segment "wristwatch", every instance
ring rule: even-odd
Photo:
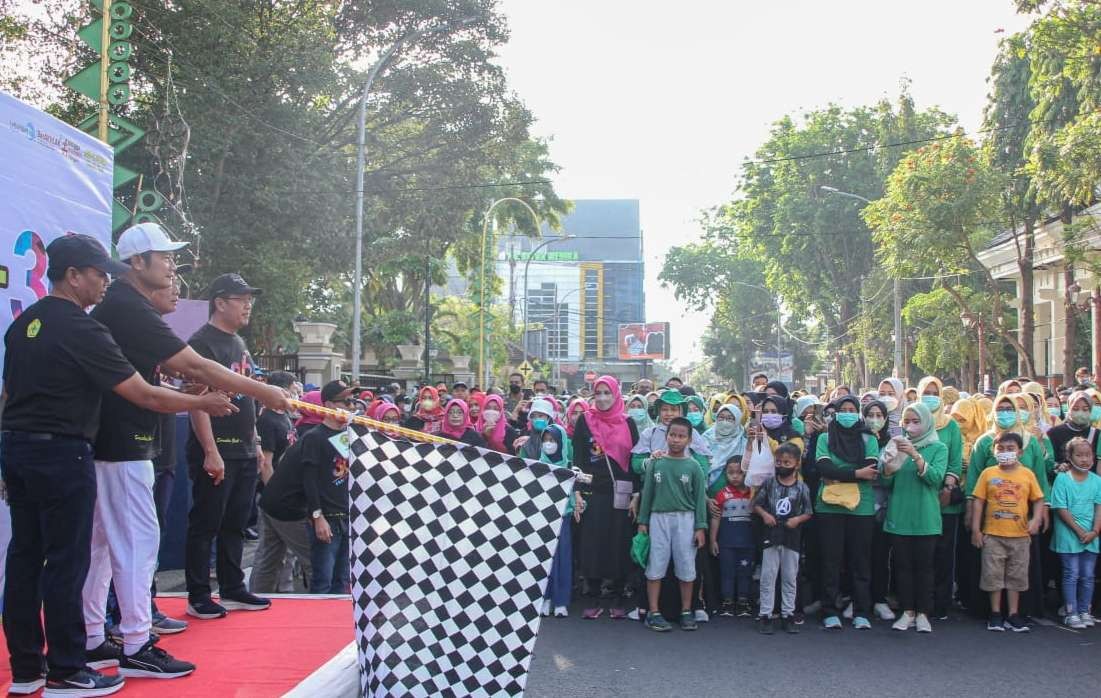
[[[322,517],[322,510],[318,509],[319,510],[314,510],[311,514],[311,518],[316,521]]]

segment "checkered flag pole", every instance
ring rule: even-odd
[[[523,692],[540,620],[538,610],[546,588],[567,501],[573,489],[573,471],[476,447],[418,443],[390,438],[381,432],[354,424],[350,426],[351,562],[357,639],[363,696],[519,696]]]

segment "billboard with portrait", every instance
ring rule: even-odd
[[[623,360],[663,360],[669,358],[670,323],[654,322],[652,323],[627,323],[618,325],[618,359]]]

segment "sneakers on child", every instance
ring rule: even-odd
[[[645,624],[648,629],[659,632],[669,632],[672,628],[671,624],[659,613],[655,612],[647,613]]]
[[[751,604],[748,600],[743,599],[738,602],[737,611],[737,617],[751,618],[753,615]]]
[[[915,616],[912,612],[906,611],[901,614],[892,626],[892,629],[896,631],[906,631],[915,626],[916,622]]]
[[[1094,627],[1096,624],[1096,619],[1089,612],[1080,614],[1080,618],[1083,623],[1086,627]]]
[[[540,615],[543,617],[550,617],[552,609],[552,604],[550,600],[544,600],[540,610]]]
[[[841,619],[835,615],[831,615],[824,619],[822,624],[824,630],[840,630],[842,627]]]
[[[915,624],[918,633],[931,633],[932,629],[931,624],[926,614],[922,613],[917,614]]]
[[[568,608],[565,606],[558,606],[554,608],[553,613],[554,617],[568,617]]]
[[[1073,629],[1084,629],[1087,627],[1078,614],[1069,614],[1064,617],[1064,625]]]
[[[999,632],[1004,632],[1005,628],[1005,625],[1001,614],[996,613],[992,613],[988,619],[987,628],[988,631]]]
[[[792,617],[788,616],[781,616],[781,627],[782,631],[788,634],[797,634],[800,632]]]
[[[698,629],[698,623],[697,619],[699,612],[694,613],[690,611],[685,611],[681,613],[680,622],[680,628],[684,631],[694,631]]]
[[[761,615],[759,621],[759,633],[766,635],[772,635],[774,632],[773,622],[770,616]]]
[[[1021,616],[1017,614],[1013,614],[1008,617],[1005,622],[1005,627],[1006,629],[1016,633],[1025,633],[1030,632],[1029,626]]]
[[[880,620],[887,621],[893,621],[896,617],[894,613],[888,604],[881,602],[874,604],[873,610],[875,614]]]
[[[854,603],[850,601],[843,611],[842,615],[844,619],[850,620],[854,618]]]
[[[702,609],[697,609],[699,610],[694,611],[694,620],[698,623],[704,623],[709,622],[710,617],[706,610]]]
[[[862,616],[855,616],[852,621],[852,628],[859,630],[866,630],[872,627],[868,619]]]
[[[718,614],[721,617],[735,617],[735,611],[734,602],[731,600],[724,600],[721,605]]]
[[[638,608],[632,608],[627,614],[627,619],[634,621],[638,621],[643,619],[643,615]]]

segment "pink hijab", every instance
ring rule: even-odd
[[[598,385],[603,384],[611,390],[613,401],[609,410],[601,410],[596,407],[595,396],[584,416],[593,440],[624,472],[629,472],[633,444],[618,380],[610,376],[602,376],[593,383],[594,395]]]
[[[572,437],[574,432],[574,426],[570,420],[571,415],[575,412],[585,413],[589,406],[584,399],[578,398],[574,398],[569,405],[564,415],[563,424],[569,436]]]
[[[324,419],[323,415],[303,410],[298,420],[295,424],[296,428],[312,425],[321,424]],[[305,393],[302,397],[302,401],[313,405],[322,406],[321,393],[320,389]]]
[[[493,394],[487,396],[478,417],[476,428],[479,434],[485,435],[486,424],[484,418],[485,411],[494,408],[500,413],[500,417],[495,425],[491,434],[485,437],[492,448],[499,449],[505,448],[504,440],[507,426],[507,417],[505,413],[503,400],[501,396]]]
[[[454,439],[459,439],[471,426],[469,415],[469,408],[466,402],[460,399],[455,398],[450,400],[445,406],[443,416],[441,423],[441,433]],[[448,414],[453,406],[459,406],[463,413],[463,423],[457,427],[452,427],[448,418]]]

